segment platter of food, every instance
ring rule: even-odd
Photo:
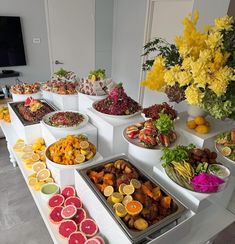
[[[104,116],[121,119],[127,119],[141,113],[142,109],[140,105],[126,94],[122,85],[123,84],[119,84],[110,91],[108,97],[99,101],[95,101],[92,105],[93,109],[98,113]]]
[[[42,120],[44,124],[53,129],[62,130],[76,130],[76,129],[84,127],[88,122],[88,116],[82,113],[75,111],[54,111],[56,112],[52,112],[44,116]]]
[[[162,228],[180,217],[186,209],[185,209],[183,205],[172,196],[160,185],[143,171],[135,166],[125,155],[117,155],[95,165],[89,166],[79,170],[79,172],[95,194],[101,201],[103,205],[112,217],[123,229],[126,234],[134,243],[143,241],[154,232]]]
[[[15,113],[21,122],[24,126],[36,124],[38,124],[46,114],[53,112],[57,110],[53,105],[49,104],[46,100],[40,99],[38,100],[31,97],[29,97],[24,101],[22,101],[9,103],[9,105]]]
[[[216,150],[219,154],[220,155],[227,160],[232,163],[235,163],[235,129],[232,130],[227,132],[221,133],[220,134],[216,136],[215,142],[215,146]]]
[[[96,154],[96,147],[92,143],[88,141],[87,137],[83,135],[69,135],[65,138],[62,138],[49,146],[47,148],[45,153],[47,161],[50,164],[57,167],[67,169],[72,168],[76,168],[80,165],[84,163],[87,163],[93,159]]]
[[[168,177],[177,184],[184,188],[195,192],[206,193],[215,193],[220,191],[225,188],[229,178],[230,174],[230,170],[216,161],[217,157],[217,153],[209,150],[208,148],[197,148],[192,144],[187,146],[177,145],[173,148],[163,148],[163,154],[161,159],[164,161],[163,166]]]

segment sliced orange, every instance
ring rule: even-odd
[[[35,162],[39,161],[40,159],[40,158],[39,154],[34,153],[32,156],[32,161]]]
[[[42,162],[37,162],[33,164],[32,167],[33,171],[37,173],[38,172],[41,170],[42,170],[46,168],[46,164]]]
[[[85,160],[86,159],[84,155],[80,154],[78,155],[77,155],[75,159],[75,163],[78,164],[83,163]]]
[[[38,182],[37,178],[32,178],[34,177],[30,178],[28,182],[30,186],[35,186]]]
[[[143,205],[138,201],[135,200],[128,202],[125,206],[127,213],[131,215],[136,215],[140,213],[143,209]]]
[[[127,184],[123,183],[119,185],[118,191],[122,194],[124,194],[123,190],[124,186],[127,186],[125,185]]]
[[[114,191],[114,188],[111,186],[107,186],[106,188],[105,186],[104,192],[104,196],[108,197],[112,195]]]
[[[127,213],[127,212],[124,205],[122,204],[116,204],[118,205],[114,208],[115,210],[116,215],[120,217],[124,217]]]
[[[123,188],[123,193],[127,195],[130,195],[134,193],[135,189],[133,186],[134,185],[125,185]]]
[[[136,189],[140,189],[141,188],[141,184],[140,181],[139,181],[136,179],[131,179],[130,184],[131,185]]]
[[[34,151],[31,145],[25,145],[23,149],[23,152],[34,152]]]
[[[111,199],[113,203],[118,203],[122,202],[123,198],[123,195],[122,194],[118,192],[114,192],[111,196]]]
[[[36,176],[39,182],[40,181],[44,181],[50,177],[50,170],[46,169],[43,169],[39,171]]]
[[[21,142],[19,143],[18,143],[13,146],[13,150],[17,152],[21,152],[25,146],[26,145],[22,142]]]
[[[123,199],[122,203],[124,204],[122,205],[125,205],[129,202],[133,200],[132,196],[130,195],[126,195]]]
[[[81,141],[80,143],[80,147],[81,149],[85,149],[89,148],[89,144],[90,145],[88,141]]]

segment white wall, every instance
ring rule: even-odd
[[[129,96],[137,100],[138,96],[139,83],[139,79],[141,67],[141,57],[143,44],[144,30],[145,16],[146,0],[114,0],[114,16],[113,39],[112,68],[112,76],[114,81],[123,83]]]
[[[95,3],[95,69],[104,68],[106,71],[107,76],[111,77],[112,67],[112,52],[113,18],[113,0],[96,0]]]
[[[23,35],[24,45],[27,65],[23,66],[0,68],[0,69],[12,69],[21,72],[20,80],[29,81],[29,82],[37,80],[42,81],[48,79],[50,76],[50,69],[48,47],[47,35],[44,2],[43,0],[0,0],[0,15],[11,16],[20,16],[21,20]],[[15,77],[10,79],[0,79],[0,86],[9,83],[15,82]],[[32,39],[36,37],[41,38],[41,44],[33,44]]]

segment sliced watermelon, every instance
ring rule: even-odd
[[[72,196],[75,196],[76,194],[75,188],[72,186],[66,186],[62,188],[61,193],[65,198],[65,199]]]
[[[61,217],[61,213],[63,209],[63,207],[61,206],[57,206],[53,208],[49,215],[49,220],[50,218],[51,222],[56,224],[60,223],[63,219],[62,215]]]
[[[66,199],[64,205],[65,203],[65,206],[69,205],[73,205],[77,208],[81,208],[82,207],[82,203],[80,199],[79,198],[75,196],[70,196],[72,197],[69,197]]]
[[[87,213],[86,215],[86,211],[82,208],[78,208],[77,211],[77,212],[74,218],[72,219],[79,225],[85,218],[86,220]]]
[[[61,222],[59,226],[59,234],[63,237],[67,238],[73,233],[77,231],[77,226],[75,222],[76,221],[70,220],[65,220]]]
[[[87,239],[84,233],[80,232],[76,232],[72,233],[69,237],[68,243],[71,244],[84,244],[87,240]]]
[[[54,195],[49,199],[48,204],[50,208],[53,208],[57,206],[62,206],[64,202],[65,199],[63,195],[59,194],[56,194]]]
[[[77,208],[73,205],[67,205],[69,206],[65,206],[61,212],[61,216],[65,219],[69,219],[73,218],[76,214],[77,212]]]
[[[98,227],[94,220],[92,219],[86,218],[88,219],[84,219],[80,224],[80,231],[84,233],[85,235],[90,237],[94,236],[97,232],[98,231]]]

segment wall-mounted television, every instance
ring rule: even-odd
[[[20,17],[6,16],[0,16],[0,67],[17,66],[26,65],[26,61],[25,56],[22,32]]]

